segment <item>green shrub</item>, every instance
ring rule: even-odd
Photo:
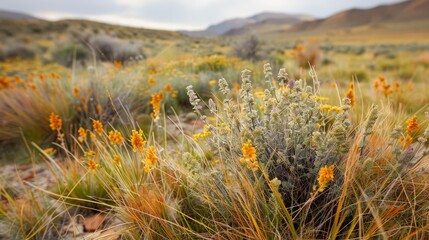
[[[89,59],[90,55],[90,54],[89,50],[81,45],[76,45],[73,44],[69,45],[63,46],[57,49],[53,52],[53,57],[54,61],[63,65],[67,67],[71,67],[73,63],[74,62],[82,64],[84,64],[85,61]]]
[[[35,54],[33,50],[26,46],[22,44],[12,44],[6,47],[4,55],[5,59],[12,58],[31,59],[35,57]]]

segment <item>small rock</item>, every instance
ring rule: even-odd
[[[31,172],[21,177],[22,180],[27,181],[34,178],[35,174],[34,176],[34,173]]]
[[[100,213],[89,217],[86,217],[83,221],[84,228],[86,232],[92,232],[96,230],[101,228],[102,225],[106,219],[107,215],[105,214]]]

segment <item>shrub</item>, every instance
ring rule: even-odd
[[[8,46],[5,51],[4,56],[6,59],[11,58],[15,58],[30,59],[35,57],[35,53],[30,48],[25,46],[26,45],[18,44],[12,44]]]
[[[100,35],[91,38],[89,42],[94,49],[98,58],[102,61],[125,61],[130,59],[130,57],[134,57],[140,55],[144,55],[137,45],[114,38],[107,35]]]
[[[276,186],[286,209],[283,213],[291,235],[282,235],[294,238],[294,231],[301,232],[299,237],[323,239],[330,237],[347,238],[358,236],[365,228],[366,236],[403,237],[409,235],[410,231],[388,232],[384,229],[372,227],[380,221],[392,228],[399,221],[407,227],[410,222],[404,218],[408,213],[413,215],[413,208],[403,212],[405,205],[400,205],[399,196],[408,192],[399,181],[417,181],[414,171],[423,159],[416,149],[423,147],[429,132],[417,142],[409,134],[419,128],[415,118],[407,121],[406,133],[399,127],[395,128],[388,143],[379,143],[373,142],[381,132],[375,127],[380,111],[375,107],[370,108],[364,122],[356,128],[351,126],[348,112],[351,108],[350,99],[344,98],[342,106],[322,105],[323,98],[317,95],[319,86],[317,79],[313,79],[313,89],[302,81],[289,79],[283,68],[279,73],[277,81],[272,78],[271,67],[266,63],[264,70],[269,88],[265,90],[263,101],[258,102],[252,90],[249,70],[242,71],[242,83],[239,99],[228,98],[230,90],[225,79],[219,80],[219,88],[226,96],[221,106],[209,99],[208,108],[213,115],[209,118],[201,114],[202,104],[190,85],[187,90],[191,104],[207,125],[202,135],[198,135],[197,139],[210,138],[205,142],[215,154],[229,166],[238,161],[257,179],[266,174],[272,185]],[[410,200],[415,204],[419,202],[424,205],[417,210],[421,217],[429,207],[425,202],[426,196]],[[371,211],[373,201],[378,201],[380,214]],[[427,219],[421,223],[411,223],[417,229],[423,229]],[[362,225],[358,226],[356,219],[361,216],[365,219]],[[425,191],[426,187],[421,184],[418,191]],[[290,212],[294,221],[290,222],[287,216]],[[390,176],[388,181],[382,180],[385,176]],[[375,149],[385,149],[377,154]],[[365,201],[368,193],[372,196]],[[271,188],[275,196],[276,191]],[[359,210],[360,205],[365,207]]]
[[[260,41],[255,35],[251,35],[242,39],[238,42],[237,42],[233,48],[233,55],[240,58],[254,61],[259,59],[260,57],[259,53],[261,45]]]
[[[74,45],[73,44],[69,45],[63,46],[57,49],[53,52],[53,57],[54,61],[67,67],[71,67],[73,63],[74,62],[82,64],[90,57],[90,53],[88,49],[80,45]]]

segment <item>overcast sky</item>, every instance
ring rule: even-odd
[[[388,3],[400,2],[402,0],[0,0],[0,9],[16,11],[27,13],[50,20],[56,20],[66,18],[82,18],[106,22],[139,27],[176,30],[191,30],[204,29],[209,25],[229,18],[250,16],[265,11],[308,14],[317,17],[325,17],[342,10],[356,7],[361,8],[367,8]]]

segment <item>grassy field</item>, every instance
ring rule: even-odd
[[[193,39],[174,33],[158,31],[140,31],[85,22],[59,22],[43,29],[54,29],[50,32],[37,33],[38,26],[32,26],[18,36],[11,29],[8,40],[17,39],[16,44],[2,46],[0,67],[0,165],[14,174],[0,177],[0,235],[8,239],[322,239],[426,239],[429,235],[428,171],[429,105],[429,45],[426,32],[415,31],[406,37],[396,38],[382,31],[357,29],[331,37],[315,34],[284,38],[280,35],[260,36],[250,58],[243,58],[243,50],[251,40],[245,38]],[[65,24],[68,30],[60,38],[56,28]],[[77,37],[73,35],[73,28],[81,29],[84,34]],[[31,33],[37,37],[30,41]]]

